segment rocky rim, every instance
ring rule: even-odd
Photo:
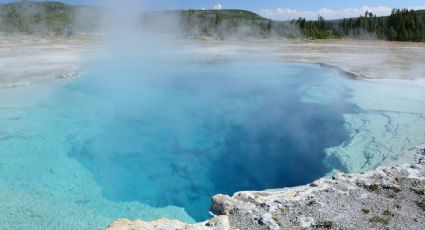
[[[174,220],[162,219],[151,222],[120,220],[116,221],[109,226],[108,230],[124,230],[159,229],[163,230],[174,229],[215,229],[219,230],[230,229],[268,229],[272,230],[283,229],[425,229],[425,147],[417,147],[418,154],[414,163],[390,167],[381,167],[369,172],[357,174],[349,174],[337,173],[330,179],[320,179],[308,185],[298,187],[254,192],[238,192],[231,197],[224,195],[216,195],[212,199],[211,213],[215,215],[212,219],[201,223],[193,224],[187,224]]]

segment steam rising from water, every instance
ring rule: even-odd
[[[174,27],[175,20],[168,18],[158,21],[158,27],[151,30],[137,23],[143,4],[137,1],[127,4],[110,1],[105,4],[111,10],[104,18],[105,43],[110,56],[104,61],[88,67],[86,75],[62,86],[63,82],[56,82],[33,88],[1,91],[0,136],[0,192],[2,196],[0,210],[8,220],[0,222],[26,229],[41,221],[46,225],[56,223],[64,229],[79,229],[91,226],[102,229],[115,219],[124,218],[150,220],[162,217],[175,218],[185,221],[203,220],[209,217],[210,197],[217,193],[231,194],[241,190],[257,190],[304,184],[323,176],[333,169],[360,171],[382,164],[382,159],[396,158],[399,153],[425,138],[422,128],[425,124],[423,96],[423,86],[406,85],[406,90],[400,88],[400,82],[387,83],[368,81],[356,81],[346,78],[339,72],[312,65],[285,64],[234,51],[216,46],[203,47],[183,42],[157,32]],[[220,58],[223,51],[229,53],[225,58]],[[22,102],[15,94],[22,96]]]
[[[318,72],[318,67],[296,66],[265,62],[238,61],[222,64],[197,64],[193,62],[175,63],[144,61],[140,63],[126,59],[120,64],[109,63],[93,70],[75,87],[69,89],[71,93],[84,91],[106,106],[95,110],[102,115],[102,119],[85,129],[96,130],[96,134],[82,132],[77,142],[71,142],[72,150],[68,155],[78,160],[92,172],[100,185],[106,198],[118,202],[140,201],[154,207],[181,206],[196,220],[206,220],[211,196],[217,193],[231,194],[240,190],[257,190],[304,184],[325,175],[330,170],[320,163],[325,157],[324,149],[341,144],[347,137],[343,124],[342,112],[352,112],[351,105],[340,102],[341,93],[327,105],[303,103],[301,97],[304,85],[322,80],[324,76]],[[75,101],[71,109],[78,119],[89,120],[92,113],[80,108],[80,101]],[[120,74],[125,78],[123,83],[113,79]],[[119,72],[123,66],[127,72]],[[261,67],[268,71],[260,72]]]
[[[351,111],[351,106],[343,103],[337,98],[329,105],[301,103],[301,93],[306,81],[314,82],[313,78],[316,68],[305,66],[291,66],[270,62],[258,62],[238,55],[228,60],[217,60],[178,49],[179,41],[172,36],[164,36],[156,29],[150,30],[139,23],[142,5],[137,2],[116,5],[111,1],[106,4],[109,10],[105,16],[104,25],[110,57],[103,62],[89,68],[86,76],[68,89],[71,93],[80,92],[88,94],[105,107],[97,108],[102,118],[86,128],[96,132],[82,132],[78,139],[69,143],[72,147],[68,155],[78,160],[93,173],[106,198],[115,202],[128,202],[137,201],[154,207],[183,206],[187,213],[198,221],[209,217],[207,211],[210,205],[210,197],[217,193],[231,194],[240,190],[257,190],[303,184],[325,175],[330,170],[320,163],[326,155],[323,149],[341,144],[347,137],[343,125],[341,111]],[[71,105],[77,119],[89,120],[92,113],[80,108],[80,100]],[[173,28],[173,21],[170,17],[158,21],[157,28]],[[313,134],[320,130],[320,138]]]
[[[159,52],[170,49],[159,47],[165,42],[164,38],[165,38],[164,34],[169,35],[176,35],[177,31],[179,31],[179,19],[177,15],[173,14],[167,15],[158,13],[158,15],[147,22],[149,27],[143,23],[143,15],[146,13],[145,6],[152,3],[149,1],[141,1],[133,0],[119,1],[107,0],[102,2],[102,4],[105,8],[102,20],[101,27],[105,34],[107,39],[106,41],[113,49],[115,55],[120,54],[119,51],[128,51],[142,53],[147,56],[156,53],[154,52],[150,53],[149,51],[157,50]],[[167,36],[167,39],[171,40],[174,36]],[[151,50],[145,51],[146,48],[152,48]]]

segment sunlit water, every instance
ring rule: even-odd
[[[123,218],[151,220],[161,217],[175,218],[189,222],[208,219],[211,196],[218,193],[230,194],[243,190],[258,190],[305,184],[324,176],[334,168],[341,169],[341,162],[335,159],[324,164],[327,149],[348,144],[352,137],[346,125],[346,116],[365,112],[352,102],[352,87],[376,87],[367,82],[353,80],[337,71],[314,65],[286,64],[280,62],[251,60],[220,62],[196,62],[164,63],[144,61],[138,62],[127,61],[117,64],[106,64],[90,69],[80,78],[67,82],[56,82],[20,89],[5,89],[0,92],[0,225],[7,227],[14,226],[24,230],[36,225],[44,229],[102,229],[115,219]]]

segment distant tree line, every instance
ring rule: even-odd
[[[288,21],[275,21],[264,18],[251,12],[235,10],[215,11],[198,11],[192,10],[180,12],[182,18],[183,32],[191,36],[214,36],[222,38],[228,36],[237,36],[241,37],[252,36],[265,38],[270,37],[302,38],[313,39],[339,39],[343,38],[362,39],[375,39],[395,41],[406,41],[425,42],[425,11],[417,11],[405,9],[393,9],[390,16],[378,17],[370,11],[361,16],[356,18],[349,18],[338,20],[326,20],[320,15],[317,20],[307,20],[304,18]]]
[[[425,42],[425,10],[418,11],[403,9],[393,9],[390,16],[378,17],[370,11],[359,17],[336,20],[326,20],[320,15],[317,20],[308,20],[304,18],[288,21],[276,21],[265,18],[255,13],[244,10],[194,10],[181,10],[154,12],[146,12],[141,17],[140,26],[150,31],[161,33],[170,33],[188,38],[213,37],[221,39],[233,37],[244,39],[251,37],[272,38],[329,39],[350,38],[355,39],[376,39],[396,41],[406,41]],[[0,33],[18,33],[56,35],[72,35],[76,33],[89,33],[99,31],[100,20],[102,13],[101,8],[90,6],[77,6],[56,2],[48,2],[21,1],[13,3],[0,4]]]
[[[378,17],[371,12],[366,12],[364,16],[339,20],[334,20],[326,21],[323,17],[319,16],[317,21],[308,21],[303,18],[291,21],[292,24],[297,26],[305,37],[315,39],[341,38],[370,39],[378,39],[396,41],[414,41],[416,42],[425,41],[425,12],[405,9],[393,9],[390,16]]]

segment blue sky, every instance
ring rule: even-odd
[[[286,19],[301,16],[309,18],[316,18],[319,13],[326,18],[357,16],[366,10],[370,10],[379,15],[383,15],[388,14],[391,8],[425,8],[425,0],[334,0],[203,0],[146,0],[126,0],[129,2],[144,2],[145,8],[158,10],[161,9],[189,9],[187,8],[199,9],[204,8],[209,9],[214,7],[227,9],[231,8],[246,9],[262,14],[264,16],[277,19]],[[75,4],[95,4],[103,1],[99,0],[64,0],[64,2]],[[126,1],[115,0],[114,2],[121,2],[125,3]],[[0,0],[0,2],[12,2],[5,0]]]

